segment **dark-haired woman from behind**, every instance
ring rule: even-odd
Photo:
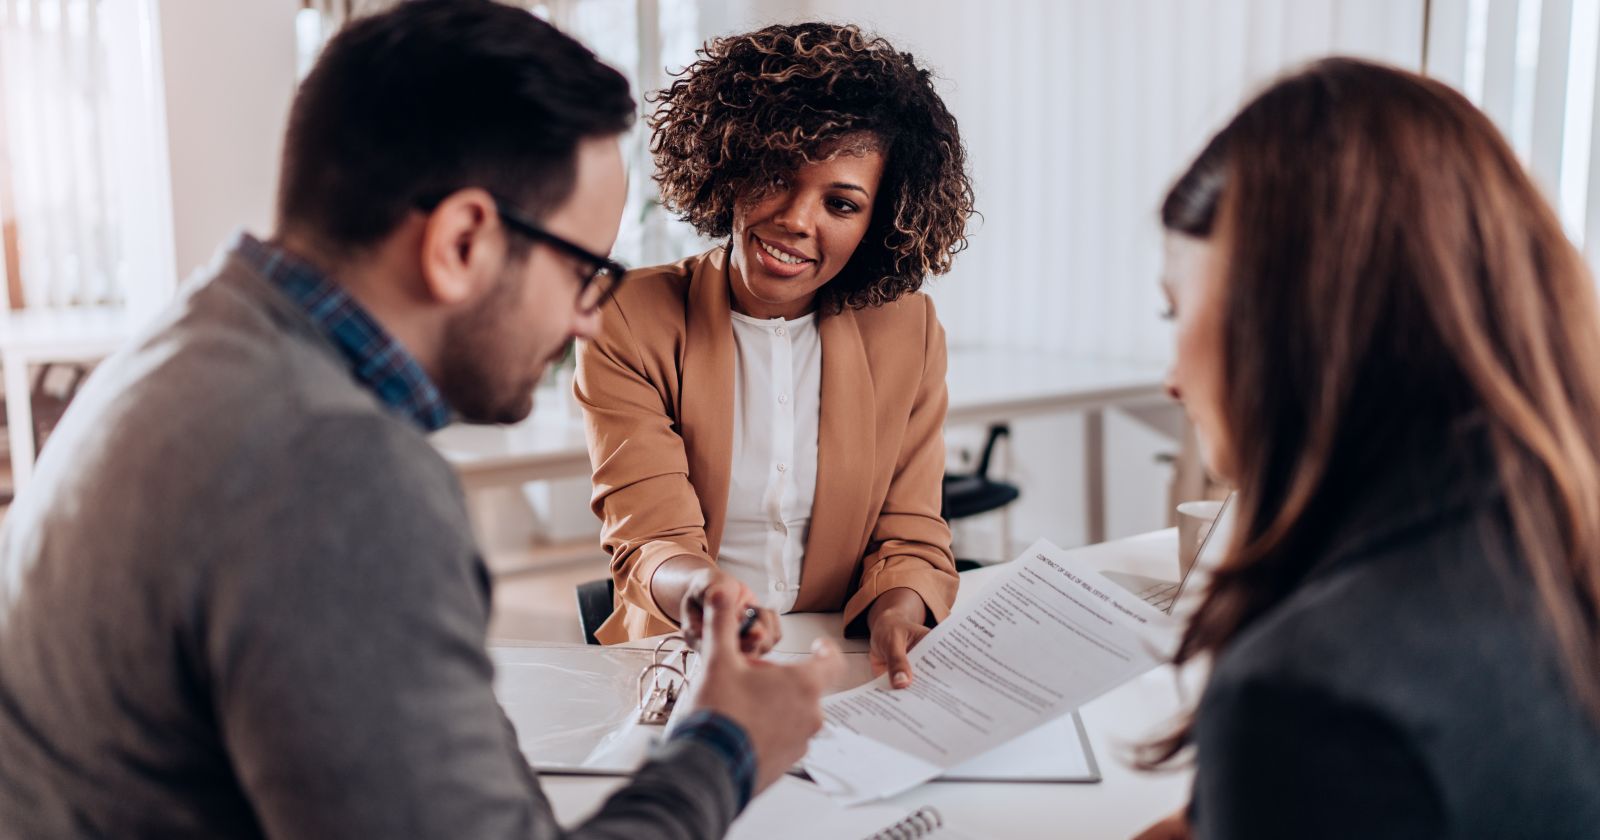
[[[1164,209],[1170,244],[1167,289],[1178,325],[1172,382],[1197,429],[1208,465],[1238,487],[1238,519],[1229,551],[1183,636],[1179,661],[1208,660],[1213,668],[1196,713],[1148,757],[1162,764],[1193,748],[1196,776],[1188,820],[1174,819],[1146,836],[1217,838],[1600,838],[1600,319],[1592,279],[1550,208],[1487,118],[1444,84],[1399,70],[1334,58],[1286,78],[1256,98],[1212,141],[1170,193]]]
[[[853,27],[814,23],[778,26],[714,41],[671,87],[656,96],[653,149],[663,202],[706,236],[728,243],[679,263],[634,272],[606,308],[601,334],[579,350],[576,393],[585,411],[594,476],[594,501],[617,590],[616,611],[596,636],[607,643],[698,626],[700,603],[717,589],[741,607],[764,608],[748,639],[751,652],[763,652],[778,640],[777,611],[842,611],[848,632],[870,634],[873,664],[901,687],[913,679],[905,652],[949,609],[957,587],[948,528],[940,516],[946,399],[944,334],[928,297],[918,291],[927,275],[943,273],[963,244],[973,199],[957,125],[914,58]]]

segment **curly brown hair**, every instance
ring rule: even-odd
[[[663,204],[707,238],[731,236],[736,203],[756,195],[801,166],[858,145],[852,139],[867,133],[885,156],[885,168],[869,229],[845,269],[822,290],[822,305],[829,310],[878,306],[920,289],[926,276],[947,273],[954,255],[966,247],[966,222],[973,213],[973,193],[957,123],[933,87],[931,74],[886,41],[850,25],[805,23],[770,26],[751,33],[711,40],[668,88],[647,98],[660,105],[651,119],[652,147]]]

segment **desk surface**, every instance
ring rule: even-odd
[[[1099,784],[929,783],[888,800],[909,810],[933,805],[952,823],[977,837],[1028,840],[1032,838],[1126,838],[1184,805],[1192,778],[1188,771],[1147,774],[1131,769],[1128,748],[1159,732],[1180,711],[1176,683],[1170,668],[1161,668],[1124,685],[1081,708],[1080,712],[1104,778]],[[1170,529],[1080,549],[1082,557],[1101,563],[1101,568],[1169,578],[1177,574],[1176,530]],[[563,824],[584,818],[626,780],[616,778],[543,776],[541,782]],[[783,617],[784,637],[780,650],[806,651],[811,639],[822,634],[837,636],[839,616],[828,614],[798,614]],[[957,603],[976,595],[993,572],[982,569],[965,575]]]

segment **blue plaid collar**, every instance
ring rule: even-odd
[[[233,252],[301,309],[344,356],[354,377],[391,409],[404,415],[428,432],[439,430],[450,421],[451,413],[440,392],[415,359],[404,350],[350,295],[311,265],[276,246],[261,241],[248,234],[241,234]]]

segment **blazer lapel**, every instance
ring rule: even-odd
[[[683,438],[691,482],[702,507],[708,549],[713,559],[717,556],[726,514],[732,455],[734,354],[727,273],[727,250],[719,247],[699,262],[690,281],[685,344],[683,351],[679,430]]]
[[[799,596],[794,607],[798,611],[837,608],[854,577],[868,533],[869,505],[875,453],[876,409],[870,366],[853,309],[819,318],[819,331],[822,347],[822,371],[816,487]]]

